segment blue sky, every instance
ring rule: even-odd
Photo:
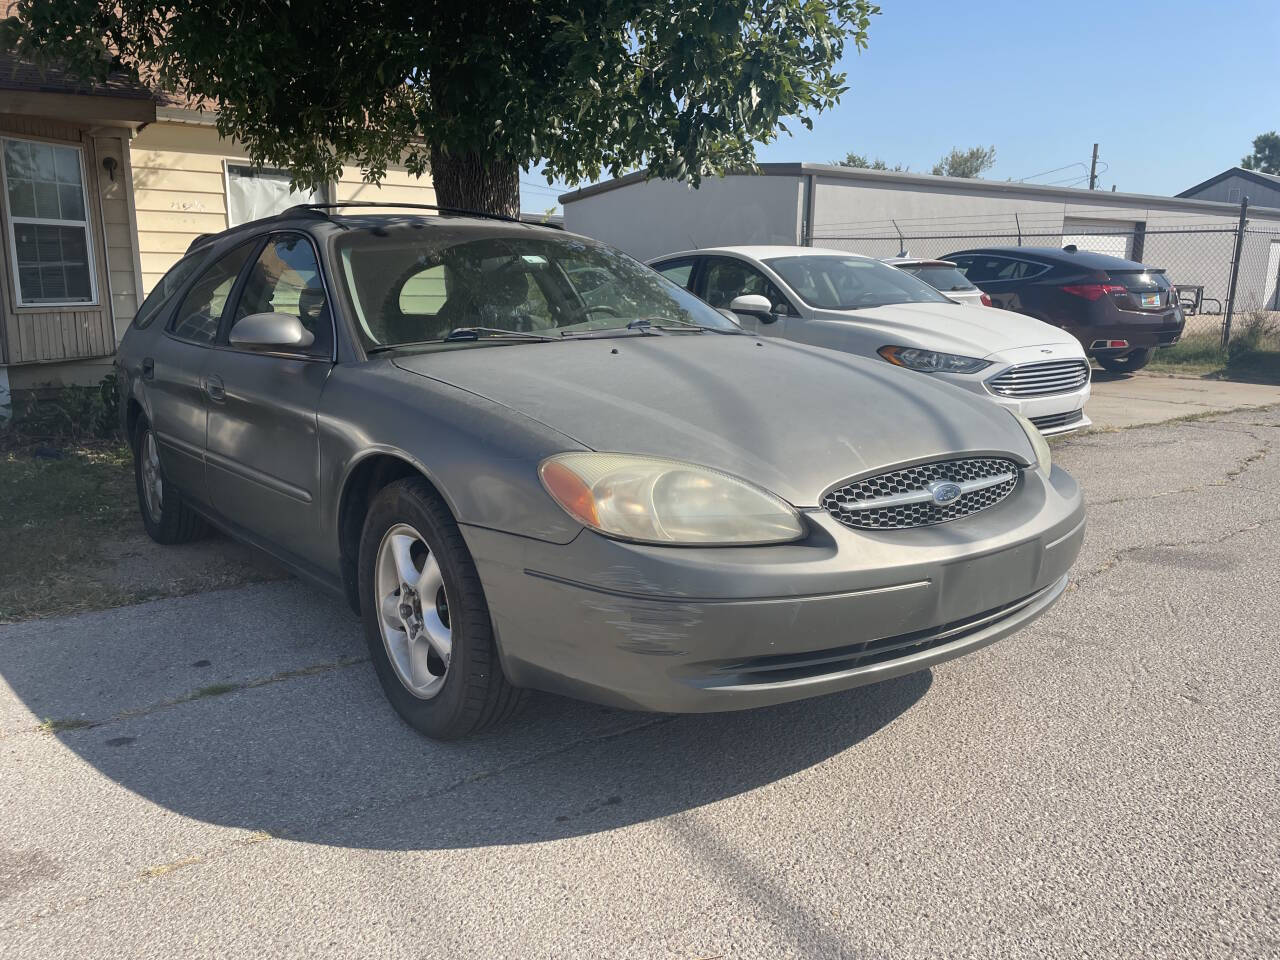
[[[883,13],[872,20],[867,51],[847,53],[843,65],[850,89],[836,108],[815,117],[812,133],[800,127],[795,136],[758,149],[758,160],[828,162],[852,150],[925,172],[953,146],[996,145],[998,162],[986,177],[1069,182],[1085,176],[1093,142],[1100,142],[1101,186],[1127,192],[1172,195],[1239,162],[1258,133],[1280,128],[1280,2],[1276,0],[1188,0],[1045,3],[1040,0],[973,0],[963,3],[934,0],[883,0]],[[556,201],[537,172],[522,175],[522,207],[542,212]]]

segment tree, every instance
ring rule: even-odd
[[[901,164],[896,164],[891,168],[882,158],[872,158],[852,152],[848,152],[844,159],[835,161],[836,165],[854,168],[881,170],[892,170],[896,172],[901,172],[908,169]]]
[[[969,178],[976,178],[995,164],[996,150],[994,146],[986,147],[977,146],[966,150],[955,148],[935,164],[931,172],[935,175]]]
[[[1276,131],[1272,131],[1258,135],[1253,141],[1253,152],[1241,159],[1241,166],[1245,169],[1267,174],[1280,175],[1280,135]]]
[[[59,63],[79,77],[101,80],[114,68],[181,95],[205,100],[216,110],[218,131],[241,140],[254,163],[288,167],[297,187],[316,187],[352,163],[375,183],[398,161],[418,176],[430,169],[440,204],[513,214],[519,210],[519,173],[540,160],[549,184],[558,178],[572,184],[637,168],[652,176],[686,179],[696,187],[702,177],[754,165],[755,145],[776,140],[792,116],[811,129],[811,115],[833,106],[845,90],[845,75],[835,69],[848,44],[865,48],[870,18],[880,11],[870,0],[556,0],[424,3],[420,0],[294,0],[286,4],[232,4],[217,0],[17,0],[16,15],[0,23],[0,43],[23,56]]]

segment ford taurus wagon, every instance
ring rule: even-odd
[[[1084,530],[1081,495],[1031,423],[966,391],[884,362],[750,335],[699,299],[611,247],[563,232],[450,211],[380,213],[352,205],[301,207],[197,241],[146,299],[118,351],[124,425],[133,446],[141,520],[159,543],[188,542],[212,525],[273,554],[303,577],[345,595],[358,614],[381,687],[404,721],[434,738],[463,736],[513,714],[530,688],[645,711],[707,711],[759,706],[836,691],[924,668],[998,640],[1042,614],[1063,591]]]

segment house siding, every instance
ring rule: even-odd
[[[176,263],[198,235],[222,231],[228,227],[223,166],[224,158],[244,156],[236,141],[222,140],[212,126],[158,122],[143,129],[132,143],[131,155],[134,203],[136,208],[138,253],[144,291],[149,291],[171,266]]]
[[[1235,175],[1203,188],[1187,191],[1179,195],[1201,200],[1235,203],[1240,203],[1242,197],[1248,197],[1252,208],[1265,207],[1280,208],[1280,184],[1273,187],[1244,176]]]
[[[197,236],[229,228],[226,194],[225,161],[244,161],[248,152],[238,141],[219,138],[216,129],[207,123],[162,121],[144,128],[132,143],[133,192],[137,213],[138,251],[144,291],[148,291],[183,254]],[[357,167],[345,167],[333,191],[336,201],[367,201],[433,203],[435,196],[429,178],[415,179],[402,169],[391,168],[380,187],[362,181]]]

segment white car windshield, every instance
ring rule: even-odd
[[[801,255],[771,259],[765,261],[792,289],[809,306],[820,309],[855,310],[904,303],[948,303],[952,302],[928,284],[896,268],[871,259],[853,256]]]
[[[607,246],[573,236],[554,236],[549,231],[509,232],[487,236],[472,229],[459,230],[446,223],[429,226],[417,221],[348,231],[335,242],[341,272],[366,349],[496,337],[529,341],[636,329],[682,332],[710,329],[721,332],[742,332],[734,322],[648,267]]]

